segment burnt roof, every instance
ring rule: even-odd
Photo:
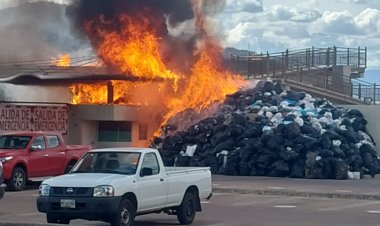
[[[155,81],[159,82],[164,80],[158,78],[153,79],[145,77],[136,77],[131,75],[110,73],[106,67],[86,66],[79,66],[61,67],[57,66],[13,65],[11,66],[0,66],[0,83],[5,83],[29,85],[59,85],[79,83],[92,83],[105,82],[113,80],[119,80],[136,82],[139,81]]]

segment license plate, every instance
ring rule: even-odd
[[[62,199],[61,198],[60,203],[61,208],[70,208],[74,209],[76,206],[75,200],[67,199]]]

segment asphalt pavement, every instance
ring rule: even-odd
[[[293,199],[298,197],[303,198],[329,198],[323,202],[329,202],[338,203],[337,199],[346,200],[349,202],[362,202],[366,199],[372,205],[378,205],[380,198],[380,174],[374,178],[368,177],[358,180],[328,180],[306,179],[299,179],[278,177],[248,177],[232,176],[212,175],[212,181],[213,191],[218,198],[214,197],[217,202],[222,202],[215,207],[223,205],[223,201],[220,195],[225,194],[234,197],[242,196],[243,199],[248,199],[246,195],[254,195],[248,197],[262,197],[266,200],[271,199],[268,197],[279,196],[275,199],[282,199],[288,196]],[[12,209],[19,209],[18,204],[21,200],[28,198],[34,200],[38,193],[37,189],[38,185],[30,186],[25,192],[19,193],[27,196],[19,197],[13,192],[5,194],[6,198],[11,198],[12,202],[4,202],[0,205],[5,205]],[[7,222],[0,222],[0,225],[13,225],[17,226],[24,225],[28,225],[32,226],[34,222],[39,223],[44,221],[44,217],[35,210],[27,212],[19,216],[22,217],[34,216],[36,219],[25,224],[19,223],[10,223],[5,215],[2,220]],[[35,209],[33,200],[31,209]],[[229,200],[225,205],[231,205]],[[83,222],[78,221],[80,226]],[[37,225],[47,225],[45,224],[34,224]],[[20,221],[25,222],[21,218]],[[141,225],[145,225],[143,222]]]
[[[380,200],[380,175],[376,175],[374,178],[367,176],[359,180],[342,180],[308,179],[300,179],[277,177],[249,177],[231,176],[213,175],[212,180],[214,193],[231,193],[244,194],[267,195],[293,196],[302,197],[312,197],[349,199],[368,200]]]

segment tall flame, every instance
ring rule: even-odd
[[[85,21],[84,26],[86,32],[92,41],[100,58],[109,66],[119,73],[152,79],[157,78],[166,79],[165,84],[157,84],[146,88],[147,84],[139,84],[128,82],[113,82],[116,94],[114,100],[118,99],[117,103],[128,104],[150,105],[159,98],[161,103],[165,108],[165,114],[162,118],[163,125],[173,116],[182,111],[189,109],[200,111],[213,103],[223,101],[227,95],[236,92],[239,87],[245,84],[244,80],[239,76],[228,71],[223,67],[222,50],[217,40],[209,34],[209,26],[201,12],[199,0],[193,0],[194,10],[196,17],[195,22],[199,38],[196,50],[193,54],[195,59],[189,74],[176,73],[176,68],[169,67],[161,55],[160,49],[161,39],[158,31],[152,25],[154,17],[141,13],[140,16],[123,14],[118,16],[117,21],[120,27],[113,29],[114,22],[107,20],[102,16],[90,21]],[[106,84],[90,85],[79,84],[71,87],[74,104],[85,103],[107,103]],[[145,99],[132,94],[144,90]],[[176,49],[173,49],[171,54],[176,54]]]

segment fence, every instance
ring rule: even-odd
[[[357,98],[364,101],[365,103],[370,104],[380,104],[380,86],[375,83],[374,84],[359,80],[352,80],[352,84],[351,85],[352,89],[351,94],[352,92],[352,97]]]
[[[367,66],[367,48],[346,48],[333,46],[335,47],[321,48],[317,48],[315,47],[304,49],[274,53],[258,54],[251,54],[244,56],[236,56],[232,55],[226,59],[231,69],[247,76],[270,76],[274,77],[279,76],[285,76],[287,73],[297,71],[308,69],[322,68],[327,67],[343,65],[351,65],[353,73],[363,73]]]

